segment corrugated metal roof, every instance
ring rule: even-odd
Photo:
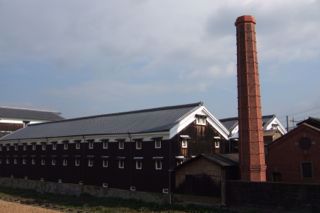
[[[0,139],[3,140],[8,140],[34,138],[53,137],[100,134],[115,134],[140,133],[166,131],[173,127],[185,114],[196,109],[203,104],[199,101],[198,103],[149,109],[120,113],[109,114],[71,119],[54,122],[30,125]]]
[[[58,112],[43,111],[30,109],[11,108],[9,107],[0,107],[0,118],[11,119],[31,120],[50,121],[56,121],[64,119],[64,118],[60,116]]]

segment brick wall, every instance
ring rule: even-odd
[[[320,157],[319,153],[320,149],[320,132],[312,127],[302,124],[284,136],[280,138],[270,145],[268,149],[268,159],[267,164],[268,176],[268,180],[273,181],[273,180],[286,182],[291,182],[316,183],[320,183]],[[310,162],[312,165],[312,177],[304,178],[302,174],[302,170],[301,165],[304,162]],[[310,146],[305,148],[301,147],[300,142],[301,138],[309,138],[311,142]],[[275,173],[279,176],[276,180]]]

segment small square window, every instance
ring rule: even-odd
[[[142,161],[140,160],[136,160],[136,169],[138,170],[142,170]]]
[[[102,163],[104,164],[102,166],[105,168],[109,167],[108,166],[108,160],[104,159],[103,159]]]
[[[35,159],[33,157],[31,160],[31,164],[33,165],[37,164],[35,162]]]
[[[81,147],[81,141],[80,140],[76,140],[75,142],[76,146],[75,144],[77,150],[79,150]]]
[[[52,150],[56,150],[57,148],[57,143],[52,143]]]
[[[120,149],[124,149],[125,144],[123,140],[120,140],[118,143],[119,150]]]
[[[312,164],[311,162],[303,162],[302,164],[301,162],[302,176],[304,178],[311,178],[313,177]]]
[[[219,141],[215,141],[214,144],[215,148],[218,148],[216,149],[220,148],[220,142]]]
[[[41,164],[43,167],[46,163],[45,159],[41,159]]]
[[[88,167],[93,167],[94,163],[92,159],[88,159]]]
[[[46,144],[44,143],[42,143],[41,148],[44,152],[46,149]]]
[[[92,140],[88,140],[88,147],[89,149],[93,149],[94,147],[94,141]]]
[[[64,150],[68,150],[68,141],[64,141],[63,144]]]
[[[108,149],[108,140],[104,139],[103,141],[102,139],[102,143],[103,149]]]
[[[52,159],[51,162],[52,166],[55,166],[56,164],[56,159]]]
[[[18,144],[15,144],[14,146],[14,150],[17,151],[18,151]]]
[[[22,164],[25,165],[27,164],[27,162],[25,158],[22,159]]]
[[[188,148],[188,141],[186,139],[182,139],[181,143],[181,147],[184,148]]]
[[[75,165],[76,167],[80,166],[80,159],[75,159]]]
[[[161,148],[161,144],[162,142],[161,138],[158,138],[154,140],[155,144],[155,149],[160,149]]]
[[[118,166],[120,169],[124,169],[124,160],[119,160],[118,162]]]
[[[142,148],[142,140],[140,139],[135,141],[135,146],[137,150],[141,150]]]
[[[15,158],[13,162],[15,164],[17,164],[17,159]]]
[[[196,124],[199,125],[206,125],[206,116],[204,115],[196,115]]]
[[[35,151],[36,149],[36,143],[32,143],[32,150]]]
[[[67,159],[63,159],[63,166],[67,166],[68,164],[68,160]]]
[[[25,144],[23,144],[23,151],[26,151],[27,149],[27,145]]]
[[[10,151],[10,147],[9,143],[6,147],[6,150],[9,151]]]
[[[162,160],[155,160],[155,169],[158,170],[162,170]]]
[[[7,157],[6,162],[6,164],[10,164],[10,161]]]

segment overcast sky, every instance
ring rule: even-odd
[[[229,0],[92,0],[27,0],[0,0],[0,39],[1,105],[61,111],[63,116],[70,117],[107,113],[203,101],[209,110],[218,118],[237,116],[236,54],[235,20],[239,16],[246,14],[255,15],[257,23],[256,27],[263,114],[276,114],[283,120],[286,114],[299,120],[309,115],[320,117],[320,94],[319,89],[320,69],[320,1],[312,0],[275,0],[261,1],[245,0],[241,1]]]

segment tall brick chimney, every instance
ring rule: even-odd
[[[260,89],[258,67],[256,43],[255,23],[255,17],[246,15],[237,18],[235,24],[237,32],[237,64],[238,98],[239,137],[239,156],[241,179],[248,181],[266,181],[266,170],[264,150],[262,119],[260,95]]]

